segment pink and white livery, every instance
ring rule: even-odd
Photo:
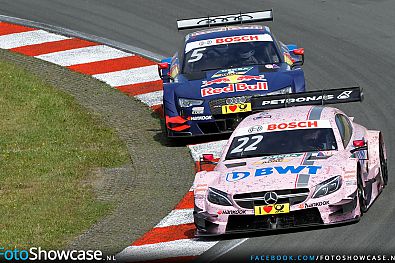
[[[346,222],[357,220],[367,211],[386,185],[388,178],[386,152],[382,132],[375,130],[369,130],[355,122],[343,112],[335,108],[323,106],[324,104],[346,102],[362,100],[362,93],[359,87],[354,88],[331,90],[285,95],[268,96],[256,98],[255,102],[263,111],[249,116],[242,121],[233,133],[227,143],[220,158],[213,171],[204,171],[197,173],[194,183],[194,199],[195,203],[194,218],[198,236],[213,235],[251,231],[289,228]],[[204,155],[203,162],[212,162],[210,155]]]

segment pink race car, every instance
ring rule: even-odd
[[[362,100],[361,89],[354,88],[349,90],[339,89],[335,95],[328,91],[323,91],[320,99],[315,92],[285,95],[267,96],[258,98],[258,104],[272,108],[252,115],[243,120],[232,134],[225,147],[219,161],[212,172],[204,171],[197,173],[194,183],[194,199],[195,203],[194,218],[198,236],[213,235],[251,231],[289,228],[346,222],[358,220],[368,209],[384,188],[388,180],[386,152],[382,132],[374,130],[369,130],[362,126],[353,122],[353,118],[348,116],[336,108],[322,106],[297,106],[301,102],[317,104],[346,102],[350,100],[353,91]],[[212,162],[212,156],[205,155],[202,162]],[[278,109],[286,104],[296,106]],[[311,100],[297,99],[316,97]]]

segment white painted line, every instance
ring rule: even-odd
[[[35,30],[26,32],[16,33],[5,35],[0,36],[0,48],[5,49],[9,49],[28,45],[39,44],[43,43],[56,41],[60,40],[69,39],[68,37],[63,36],[47,32],[43,30]]]
[[[56,64],[63,66],[68,66],[93,62],[124,57],[133,56],[133,54],[118,50],[114,48],[103,45],[96,45],[98,46],[93,46],[62,51],[45,54],[37,56],[36,57],[43,60]]]
[[[135,96],[138,99],[149,106],[149,107],[162,104],[163,98],[163,91],[161,90],[162,91],[157,91],[139,95]]]
[[[210,260],[205,262],[212,262],[216,260],[222,256],[226,254],[235,248],[243,243],[249,239],[247,238],[242,238],[244,239],[234,240],[232,240],[232,243],[235,242],[237,242],[229,246],[230,247],[225,246],[222,251],[216,252],[215,256],[214,257],[209,259]]]
[[[116,259],[122,261],[140,261],[160,259],[176,257],[189,256],[196,256],[201,254],[219,242],[217,241],[212,241],[208,242],[189,239],[182,239],[174,241],[138,246],[130,246],[124,249],[123,251],[116,255]]]
[[[194,222],[193,215],[193,209],[177,209],[172,211],[155,226],[158,227],[163,227],[172,226],[176,225],[193,223]]]
[[[221,141],[217,141],[199,144],[192,145],[188,145],[189,150],[190,148],[191,155],[194,161],[199,161],[200,157],[204,154],[214,154],[214,158],[220,158],[222,154],[222,152],[225,146],[226,146],[227,140],[219,140]]]
[[[133,84],[146,82],[155,81],[160,79],[158,72],[158,68],[155,64],[151,66],[148,66],[130,69],[100,74],[93,75],[93,77],[98,79],[114,87]]]

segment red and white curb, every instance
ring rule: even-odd
[[[154,260],[161,260],[166,259],[165,262],[184,261],[192,260],[219,242],[217,241],[204,241],[194,237],[195,227],[193,223],[193,210],[194,206],[193,193],[193,189],[191,189],[171,212],[149,232],[118,254],[118,258],[125,261]],[[227,141],[212,142],[192,145],[188,146],[191,152],[192,157],[198,167],[200,156],[204,153],[210,153],[214,154],[214,158],[219,158],[223,148]]]
[[[138,99],[156,111],[161,110],[163,92],[162,83],[158,74],[156,62],[128,52],[99,43],[78,38],[49,32],[41,29],[0,21],[0,48],[30,56],[62,66],[74,71],[89,75],[125,93]],[[117,259],[129,261],[186,261],[196,257],[215,245],[217,241],[204,241],[194,238],[195,227],[193,223],[193,193],[191,189],[171,213],[162,220],[156,226],[117,255]],[[221,141],[189,146],[193,158],[197,164],[202,153],[212,153],[218,158],[226,141]]]
[[[99,80],[107,83],[111,86],[118,89],[123,92],[135,97],[155,110],[159,110],[162,103],[162,84],[158,74],[156,62],[146,59],[140,56],[98,43],[77,38],[60,35],[43,30],[5,22],[0,22],[0,48],[9,50],[29,56],[32,56],[70,69],[81,73],[90,75]]]

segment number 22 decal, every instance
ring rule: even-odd
[[[254,141],[248,145],[247,145],[249,141],[250,141],[250,138],[248,137],[243,137],[238,139],[238,140],[236,141],[241,142],[241,144],[234,148],[231,152],[231,154],[238,153],[245,151],[253,151],[257,149],[256,145],[262,141],[263,137],[262,135],[251,136],[251,141],[252,140]],[[244,145],[245,147],[246,145],[248,146],[243,149]]]

